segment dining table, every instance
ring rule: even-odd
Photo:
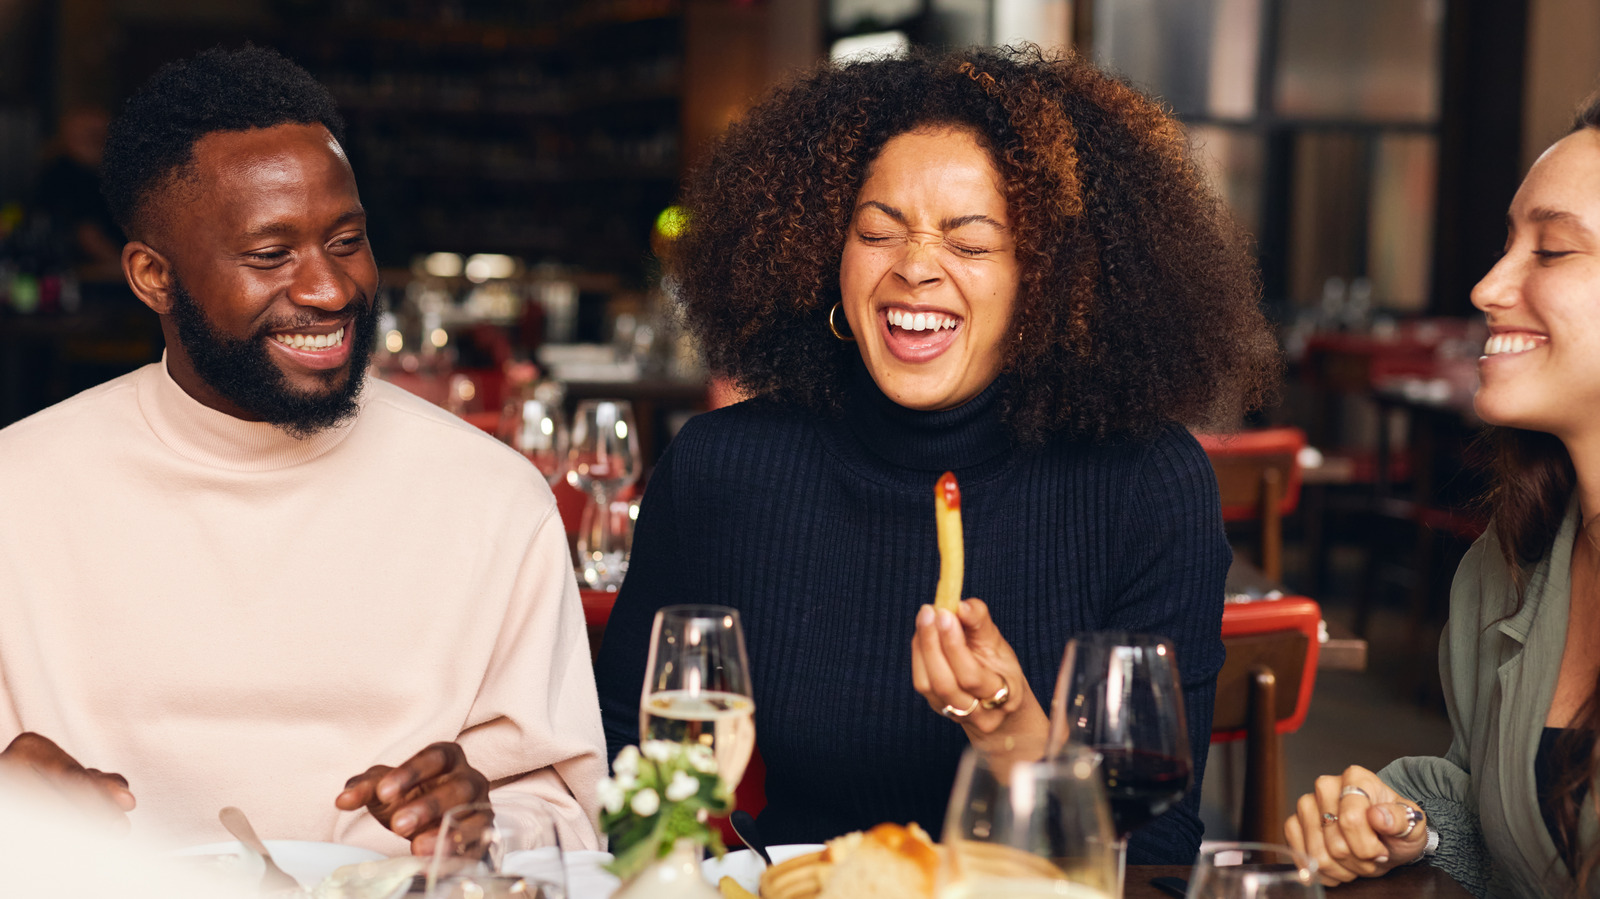
[[[1361,879],[1326,891],[1330,899],[1439,899],[1463,899],[1472,895],[1439,868],[1424,864],[1398,868],[1381,878]],[[1165,877],[1187,880],[1191,872],[1190,866],[1128,866],[1125,877],[1124,899],[1172,899],[1172,895],[1152,883],[1153,879]]]
[[[1366,667],[1368,643],[1342,624],[1324,620],[1322,629],[1317,666],[1319,670],[1364,671]],[[1229,604],[1286,596],[1292,593],[1287,587],[1269,578],[1257,567],[1236,551],[1225,581],[1225,595]]]
[[[1440,869],[1426,864],[1398,868],[1381,878],[1363,879],[1328,890],[1332,899],[1462,899],[1472,895]],[[619,883],[599,867],[609,857],[602,853],[568,853],[568,899],[608,899]],[[1155,885],[1157,878],[1174,878],[1187,882],[1192,872],[1189,865],[1131,865],[1126,869],[1124,899],[1172,899],[1173,894]]]

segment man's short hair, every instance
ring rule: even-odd
[[[166,64],[130,98],[108,132],[102,164],[102,189],[114,219],[130,236],[141,240],[153,224],[153,203],[158,193],[183,177],[194,160],[194,145],[202,138],[215,132],[244,131],[286,124],[322,124],[342,143],[344,126],[331,93],[302,68],[271,49],[247,45],[237,51],[216,47],[189,59]]]

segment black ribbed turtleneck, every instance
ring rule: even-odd
[[[1001,416],[1000,400],[1005,382],[997,380],[971,401],[954,409],[930,412],[907,409],[893,402],[877,388],[863,365],[857,363],[841,421],[824,423],[840,438],[847,432],[860,444],[838,438],[834,445],[843,452],[872,457],[868,464],[894,472],[895,477],[919,478],[929,471],[936,476],[947,470],[966,470],[989,463],[998,463],[1013,445],[1009,431]]]
[[[1095,445],[1060,439],[1030,449],[1014,446],[1001,415],[998,382],[959,409],[921,413],[896,406],[859,369],[840,415],[825,418],[768,400],[751,401],[696,417],[667,449],[646,491],[626,582],[608,626],[596,672],[610,752],[637,740],[637,708],[654,611],[674,603],[713,603],[740,609],[752,668],[759,749],[766,761],[768,805],[759,821],[771,843],[816,842],[884,821],[916,821],[938,835],[965,735],[931,709],[911,686],[910,646],[917,610],[932,599],[939,566],[933,516],[933,486],[940,472],[954,470],[961,482],[967,561],[965,594],[985,599],[997,624],[1019,655],[1035,696],[1048,705],[1066,641],[1078,632],[1110,628],[1163,634],[1175,639],[1182,668],[1197,783],[1186,803],[1133,835],[1129,862],[1187,864],[1199,848],[1198,785],[1208,745],[1215,675],[1224,657],[1219,635],[1223,583],[1229,562],[1211,469],[1195,440],[1175,425],[1150,442]]]

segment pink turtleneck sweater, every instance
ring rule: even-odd
[[[568,845],[595,849],[596,783],[605,772],[604,745],[576,582],[553,496],[540,474],[519,455],[442,411],[382,381],[367,385],[361,413],[349,424],[300,441],[269,425],[239,420],[197,403],[156,363],[95,388],[0,431],[0,747],[24,729],[47,735],[86,766],[125,774],[138,801],[134,829],[176,845],[229,839],[216,819],[221,806],[241,806],[264,838],[345,841],[400,855],[408,846],[364,812],[339,812],[332,803],[347,779],[377,764],[396,765],[434,741],[460,741],[470,762],[496,784],[495,801],[536,801],[556,813]]]

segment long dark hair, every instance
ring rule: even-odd
[[[1495,533],[1517,589],[1516,607],[1520,608],[1528,569],[1549,552],[1565,517],[1577,480],[1572,458],[1562,441],[1547,433],[1498,427],[1488,437],[1495,449],[1489,502],[1493,511]],[[1600,847],[1581,845],[1579,827],[1584,803],[1600,812],[1600,792],[1593,787],[1600,764],[1600,679],[1596,683],[1579,711],[1557,742],[1557,759],[1583,759],[1582,763],[1564,766],[1552,789],[1559,844],[1566,847],[1565,858],[1574,876],[1573,895],[1587,895],[1588,884],[1600,866]],[[1586,101],[1573,123],[1572,134],[1587,128],[1600,129],[1600,91]],[[1584,536],[1580,521],[1579,540]],[[1591,516],[1600,510],[1586,510]]]

